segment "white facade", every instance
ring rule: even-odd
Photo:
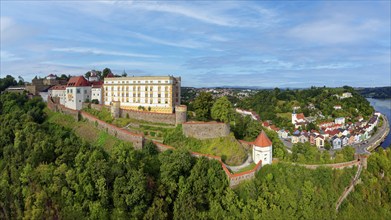
[[[345,118],[344,117],[340,117],[335,119],[335,124],[340,124],[344,125],[345,123]]]
[[[163,76],[157,77],[119,77],[105,78],[104,81],[103,101],[105,105],[109,105],[114,101],[120,101],[121,108],[128,109],[137,110],[140,106],[146,109],[150,108],[154,112],[159,112],[172,113],[175,106],[180,105],[180,97],[181,77],[176,78],[172,76]]]
[[[59,97],[60,103],[61,105],[65,105],[66,90],[64,89],[52,89],[54,90],[49,90],[49,96],[53,97],[53,98],[55,97]]]
[[[66,99],[65,106],[69,108],[74,110],[78,110],[82,109],[82,103],[86,101],[87,99],[90,100],[91,92],[91,87],[89,86],[83,86],[81,87],[66,87]]]
[[[262,160],[262,165],[271,164],[272,162],[272,145],[271,145],[267,147],[258,147],[255,145],[253,145],[253,159],[254,163],[258,164],[259,161]]]
[[[97,88],[99,87],[95,88],[93,87],[91,90],[91,101],[95,99],[96,99],[100,102],[98,103],[101,104],[103,103],[102,100],[103,102],[102,97],[102,89],[101,87]]]

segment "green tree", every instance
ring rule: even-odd
[[[102,75],[103,78],[108,77],[106,76],[113,72],[110,70],[112,69],[106,68],[104,70],[103,68]]]
[[[213,119],[221,121],[227,123],[233,118],[233,111],[231,102],[227,99],[228,98],[224,96],[220,98],[216,100],[216,101],[213,105],[211,111],[211,115]]]
[[[209,120],[211,117],[211,109],[213,105],[213,98],[211,93],[203,92],[201,92],[196,98],[193,105],[194,110],[196,115],[196,119],[198,120],[205,121]]]

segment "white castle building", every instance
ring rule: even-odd
[[[165,76],[146,76],[144,77],[108,77],[104,79],[103,90],[103,101],[105,105],[109,105],[113,102],[120,102],[120,108],[132,110],[147,110],[152,112],[165,113],[173,113],[175,106],[180,105],[181,77]]]
[[[262,165],[271,164],[272,162],[272,143],[263,130],[259,135],[253,143],[252,141],[253,147],[253,159],[254,163],[258,164],[259,161],[262,161]]]

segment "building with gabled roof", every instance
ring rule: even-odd
[[[262,164],[271,164],[272,162],[272,143],[268,137],[267,137],[266,133],[262,130],[262,131],[258,136],[254,142],[252,142],[253,148],[253,159],[254,163],[258,164],[259,161],[262,161]]]
[[[66,86],[66,95],[65,106],[69,108],[74,110],[78,110],[82,109],[82,103],[91,98],[91,84],[82,76],[76,76],[70,78]]]
[[[49,97],[56,98],[58,98],[60,104],[65,105],[66,99],[66,85],[58,85],[51,87],[48,91],[48,93]]]

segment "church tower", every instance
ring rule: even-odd
[[[262,165],[269,164],[273,163],[272,162],[272,143],[268,137],[267,137],[266,133],[262,130],[262,131],[253,143],[253,160],[257,165],[258,163],[258,162],[262,160]]]
[[[296,124],[297,116],[295,112],[295,109],[292,114],[292,124]]]

